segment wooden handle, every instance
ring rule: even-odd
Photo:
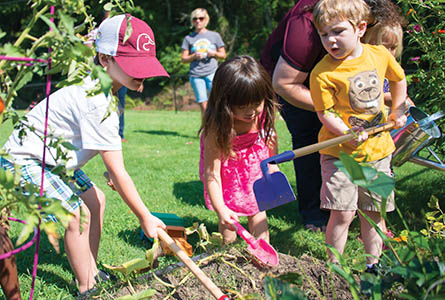
[[[354,133],[351,133],[340,136],[318,143],[293,150],[295,158],[310,154],[326,148],[327,148],[353,140],[356,136],[358,135]],[[391,129],[395,125],[393,121],[386,123],[382,124],[372,127],[366,129],[365,131],[370,135],[374,134]]]
[[[177,256],[184,264],[197,278],[216,299],[224,299],[224,295],[222,292],[206,275],[187,255],[174,241],[162,228],[158,228],[158,234],[159,238],[165,242],[168,246]]]

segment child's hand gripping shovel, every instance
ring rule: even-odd
[[[204,286],[216,299],[221,300],[230,300],[229,297],[222,293],[222,291],[212,282],[210,278],[205,275],[205,274],[188,256],[174,241],[163,229],[159,228],[157,232],[160,239],[164,241],[167,245],[177,256],[184,264],[196,277]]]
[[[283,173],[279,172],[269,173],[268,164],[277,164],[295,159],[296,158],[316,152],[323,149],[327,148],[353,140],[356,136],[356,133],[350,133],[338,137],[290,151],[287,151],[269,158],[262,161],[260,166],[264,177],[255,181],[253,187],[257,203],[260,211],[268,210],[287,203],[296,200],[295,195],[287,179]],[[378,125],[364,130],[370,135],[375,134],[390,129],[394,126],[394,122],[390,122]]]
[[[247,250],[259,261],[263,264],[269,266],[273,267],[278,265],[279,261],[278,255],[275,249],[268,243],[262,238],[256,239],[243,227],[237,222],[233,220],[233,225],[237,232],[240,236],[242,238],[247,242],[248,246]]]

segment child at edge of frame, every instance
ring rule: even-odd
[[[47,197],[59,199],[64,207],[73,215],[64,233],[65,250],[78,287],[78,297],[88,297],[101,291],[95,286],[98,281],[112,279],[110,274],[97,268],[97,259],[105,209],[105,195],[80,168],[99,153],[116,190],[138,219],[146,235],[155,238],[159,228],[165,229],[165,224],[159,219],[151,214],[138,192],[124,165],[121,138],[118,133],[119,119],[118,111],[113,111],[105,118],[113,96],[124,86],[131,90],[140,90],[145,78],[160,76],[169,76],[156,57],[154,33],[151,28],[142,20],[128,14],[122,14],[104,20],[99,27],[95,44],[97,52],[95,62],[105,69],[112,81],[110,94],[101,93],[92,97],[87,97],[87,92],[96,86],[97,82],[87,75],[83,80],[83,84],[64,87],[51,94],[48,117],[48,128],[53,129],[55,137],[62,137],[78,149],[69,151],[66,169],[74,169],[74,176],[66,182],[58,175],[52,172],[51,168],[61,162],[55,160],[57,149],[48,148],[45,163],[43,188]],[[34,133],[29,132],[22,140],[16,128],[3,147],[8,154],[8,160],[0,156],[0,167],[14,171],[14,163],[21,168],[23,182],[40,185],[42,181],[43,142],[41,138],[44,132],[46,103],[42,101],[33,108],[26,116],[27,126],[35,129]],[[48,215],[48,220],[57,221],[52,215]]]
[[[384,123],[388,120],[394,121],[396,129],[407,123],[404,108],[407,86],[404,72],[391,53],[383,46],[374,46],[361,43],[360,39],[364,35],[370,14],[368,5],[362,0],[321,0],[315,7],[313,13],[314,22],[324,47],[328,53],[315,67],[310,76],[311,95],[318,116],[323,125],[319,133],[319,142],[353,131],[358,135],[353,141],[319,151],[322,169],[321,208],[330,210],[331,212],[326,232],[326,243],[342,254],[346,245],[348,230],[358,208],[381,228],[381,209],[394,210],[394,193],[389,197],[385,208],[381,208],[382,198],[352,183],[334,164],[339,158],[340,151],[352,156],[359,162],[365,162],[391,177],[391,153],[396,149],[388,131],[369,137],[363,129]],[[359,212],[360,229],[366,254],[366,272],[377,274],[380,267],[378,263],[382,250],[382,240],[373,226]],[[388,118],[384,112],[383,87],[384,78],[388,78],[392,101],[392,109]],[[331,263],[339,263],[333,252],[328,250],[328,258]]]
[[[249,231],[257,238],[262,238],[269,243],[269,234],[266,211],[259,211],[253,189],[253,182],[263,176],[260,167],[261,161],[277,153],[277,143],[274,125],[277,102],[275,94],[273,90],[270,76],[260,64],[253,58],[249,56],[237,56],[221,64],[216,71],[212,88],[200,131],[201,150],[200,155],[200,178],[204,184],[204,195],[206,206],[217,213],[219,221],[218,226],[219,231],[223,236],[223,243],[228,244],[236,241],[236,233],[233,227],[233,221],[239,221],[239,216],[248,216]],[[270,165],[270,171],[274,172],[279,170],[276,165]]]

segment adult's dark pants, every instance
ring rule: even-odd
[[[317,152],[293,160],[297,186],[297,194],[299,206],[299,211],[302,217],[302,224],[312,224],[318,226],[326,225],[329,218],[329,212],[320,209],[320,191],[322,179],[321,177],[320,154]],[[290,104],[279,96],[279,101],[281,105],[280,113],[283,118],[292,137],[292,144],[294,150],[308,145],[314,144],[318,142],[318,133],[321,127],[321,124],[316,113],[298,108]]]

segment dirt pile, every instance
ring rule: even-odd
[[[337,299],[342,300],[353,299],[349,290],[347,282],[342,278],[330,272],[326,263],[306,255],[299,258],[279,253],[280,264],[273,268],[261,266],[253,260],[246,251],[230,247],[225,253],[217,253],[209,256],[203,260],[200,267],[209,278],[225,293],[232,299],[237,299],[241,296],[258,295],[248,299],[265,299],[265,276],[275,277],[292,272],[303,276],[301,288],[309,299],[320,299],[320,294],[327,299]],[[167,286],[150,275],[144,275],[137,280],[141,283],[133,288],[138,292],[148,289],[156,289],[156,294],[150,299],[157,300],[165,299],[168,294],[172,296],[168,299],[199,300],[205,300],[214,299],[211,295],[191,273],[187,280],[183,280],[189,272],[189,269],[173,266],[156,272],[162,281],[174,285],[176,289]],[[128,287],[122,289],[114,297],[124,296],[130,293]]]

